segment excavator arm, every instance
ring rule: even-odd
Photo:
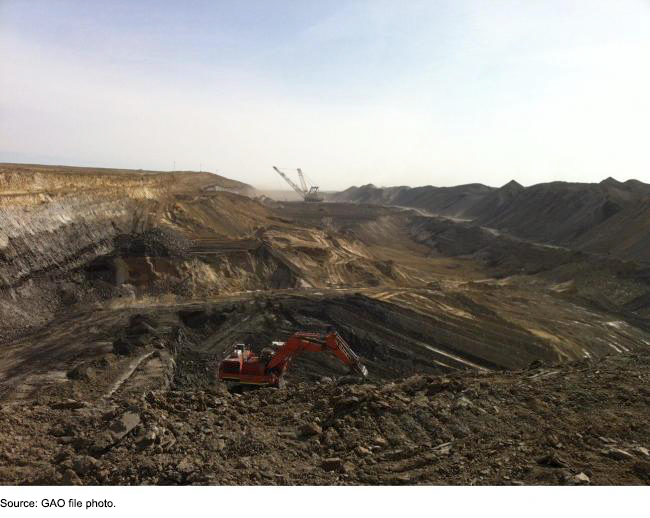
[[[332,353],[343,363],[349,366],[361,376],[366,377],[368,373],[367,369],[363,364],[360,359],[338,333],[333,332],[324,336],[314,333],[296,333],[290,337],[286,343],[277,352],[271,359],[267,367],[268,370],[281,367],[285,364],[287,364],[297,355],[303,351],[316,352],[324,352],[328,351]]]

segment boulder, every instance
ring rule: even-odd
[[[564,459],[555,452],[552,451],[537,459],[537,463],[544,466],[555,468],[568,468],[568,463]]]
[[[83,363],[76,366],[67,372],[66,376],[70,379],[74,380],[87,381],[92,381],[95,377],[95,370],[89,363]]]
[[[140,415],[133,411],[127,411],[120,416],[120,417],[116,419],[109,425],[109,429],[118,440],[128,433],[140,423]]]
[[[128,355],[132,353],[136,350],[137,346],[134,342],[129,340],[126,338],[118,337],[113,343],[113,352],[118,355]]]
[[[71,469],[67,469],[63,474],[62,483],[63,485],[72,486],[79,486],[83,485],[83,483],[77,474]]]
[[[647,482],[650,482],[650,462],[644,461],[640,461],[633,464],[632,470],[638,477]]]
[[[156,443],[157,435],[156,430],[150,429],[145,431],[135,439],[136,444],[138,449],[142,450],[152,446]]]
[[[373,453],[369,449],[362,446],[357,446],[357,448],[355,450],[358,455],[363,456],[371,455]]]
[[[324,470],[329,471],[343,471],[344,467],[344,463],[342,459],[337,457],[333,457],[331,458],[326,458],[321,462],[321,466]]]
[[[305,423],[301,428],[301,435],[305,436],[309,436],[320,435],[322,432],[322,428],[318,424],[311,422],[313,423]]]
[[[178,463],[177,468],[179,472],[186,475],[194,471],[195,467],[193,463],[190,458],[186,457],[185,457]]]
[[[383,448],[387,447],[389,443],[388,442],[386,439],[380,436],[376,436],[373,440],[373,443],[378,446]]]
[[[72,468],[78,475],[82,476],[90,474],[95,473],[99,470],[100,466],[100,462],[96,459],[90,456],[86,455],[82,455],[75,458],[72,464]]]
[[[578,485],[589,484],[590,482],[590,477],[583,472],[582,472],[572,477],[571,478],[571,482],[574,484]]]
[[[241,457],[237,462],[236,464],[236,468],[241,469],[250,469],[252,466],[250,459],[247,457]]]
[[[86,402],[74,400],[75,399],[66,399],[66,400],[59,402],[52,403],[48,406],[53,409],[77,409],[85,407],[88,405]]]
[[[611,448],[604,451],[603,454],[604,455],[615,460],[621,461],[622,460],[630,460],[635,459],[633,455],[626,451],[618,448]]]
[[[109,424],[108,429],[100,433],[95,439],[90,448],[91,453],[96,454],[101,454],[114,445],[135,428],[141,421],[140,416],[136,411],[128,410],[119,417],[115,419]]]

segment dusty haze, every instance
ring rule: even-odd
[[[0,3],[0,161],[121,167],[163,170],[210,170],[266,189],[286,189],[270,166],[302,167],[322,189],[335,190],[354,185],[453,185],[476,182],[499,187],[514,178],[525,186],[550,180],[599,181],[609,176],[650,181],[646,136],[650,119],[650,29],[649,3],[635,0],[522,3],[499,1],[486,6],[473,1],[410,2],[406,5],[383,1],[299,2],[194,3],[190,9],[181,4],[138,2],[82,3],[70,1],[7,2]]]

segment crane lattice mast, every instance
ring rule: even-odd
[[[306,182],[301,169],[299,167],[297,170],[299,178],[302,188],[304,192],[308,192],[308,190]]]
[[[301,186],[299,186],[277,167],[273,165],[273,169],[306,201],[311,202],[319,202],[324,199],[319,195],[317,186],[308,186],[301,169],[297,169],[299,179]]]

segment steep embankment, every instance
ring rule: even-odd
[[[146,234],[160,222],[176,197],[182,197],[185,192],[197,193],[215,190],[244,192],[249,188],[244,184],[207,173],[171,173],[7,164],[1,164],[0,173],[0,339],[48,321],[58,308],[77,302],[90,292],[106,291],[104,286],[93,284],[93,274],[100,270],[96,261],[120,248],[119,237]],[[101,298],[101,293],[96,293],[91,298]],[[119,286],[113,286],[115,292],[120,292]]]
[[[398,187],[378,188],[371,184],[359,187],[353,187],[330,196],[330,200],[335,201],[378,204],[420,208],[436,214],[455,217],[465,217],[468,210],[491,193],[494,189],[481,184],[470,184],[452,187],[440,187],[428,186],[412,188],[408,187]]]
[[[112,170],[3,164],[0,168],[0,337],[5,340],[46,323],[61,309],[80,304],[87,305],[109,300],[166,297],[195,298],[245,291],[294,287],[361,286],[395,282],[399,274],[377,259],[360,243],[330,231],[307,228],[276,216],[270,210],[254,200],[240,195],[251,190],[247,185],[209,173]]]
[[[500,229],[528,239],[559,244],[572,244],[583,235],[635,202],[643,195],[643,191],[629,188],[629,185],[613,181],[605,181],[598,184],[589,184],[557,182],[536,185],[520,190],[496,211],[476,210],[472,215],[484,225]]]
[[[445,188],[425,187],[414,188],[404,187],[378,188],[371,185],[350,188],[335,195],[331,199],[338,201],[404,206],[423,209],[434,214],[468,219],[479,225],[491,228],[533,241],[571,247],[591,252],[611,254],[618,257],[650,262],[649,220],[647,216],[650,212],[650,185],[634,180],[622,182],[609,178],[597,184],[554,182],[535,185],[525,188],[513,180],[497,190],[476,184]]]
[[[575,243],[582,248],[598,253],[607,254],[650,263],[650,198],[646,197],[627,204],[618,212],[596,226],[588,230],[576,239]]]

